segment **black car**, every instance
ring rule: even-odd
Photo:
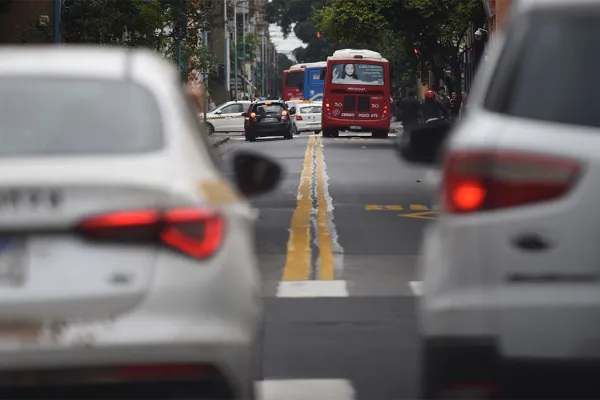
[[[241,115],[246,118],[244,123],[245,133],[245,137],[247,141],[255,141],[257,137],[282,136],[286,139],[293,139],[292,124],[289,117],[296,113],[295,107],[288,108],[285,102],[281,101],[261,101],[252,104],[247,112]]]

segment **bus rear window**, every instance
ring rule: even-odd
[[[289,72],[287,73],[286,80],[286,88],[292,88],[303,89],[304,83],[304,72],[300,70],[299,71]]]
[[[331,83],[338,84],[350,84],[371,85],[384,86],[384,77],[385,75],[383,66],[379,65],[359,63],[340,63],[332,65],[332,78]]]

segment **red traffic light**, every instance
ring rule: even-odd
[[[320,32],[317,32],[317,38],[319,38],[319,40],[322,36]]]

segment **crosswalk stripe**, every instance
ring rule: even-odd
[[[349,293],[347,287],[346,281],[338,280],[309,280],[305,281],[279,281],[277,289],[276,297],[299,298],[312,298],[335,297],[348,297]]]
[[[356,398],[354,388],[350,381],[342,379],[293,379],[291,380],[267,380],[256,383],[257,399],[264,400],[313,400],[317,399],[324,400],[353,400]]]

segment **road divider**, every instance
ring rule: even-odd
[[[298,297],[297,292],[306,282],[325,281],[331,282],[331,286],[319,285],[309,287],[327,288],[321,296],[317,296],[322,289],[317,290],[309,289],[314,294],[309,297],[332,297],[326,293],[334,293],[333,297],[347,296],[345,282],[337,280],[343,268],[343,249],[339,243],[333,215],[333,201],[329,193],[328,184],[329,179],[327,173],[322,140],[320,136],[311,135],[307,144],[297,197],[297,205],[292,217],[282,280],[278,289],[278,297]]]

